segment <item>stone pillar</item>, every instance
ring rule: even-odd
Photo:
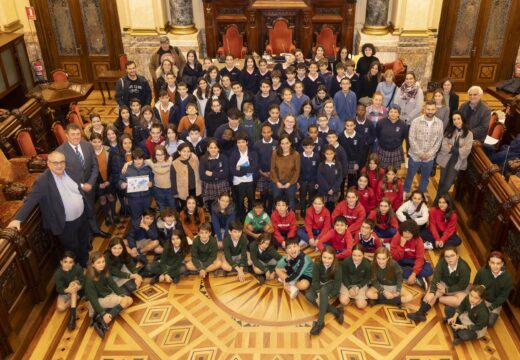
[[[170,20],[172,24],[172,33],[176,35],[184,35],[193,34],[197,32],[197,30],[194,24],[192,0],[169,0],[168,3]]]
[[[371,35],[384,35],[388,33],[388,20],[389,0],[367,0],[365,23],[362,31],[366,34]]]

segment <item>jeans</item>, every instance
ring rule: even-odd
[[[439,184],[438,186],[437,193],[437,197],[448,194],[448,192],[450,188],[455,181],[456,178],[458,174],[458,170],[455,170],[448,162],[448,166],[444,168],[441,167]]]
[[[398,261],[398,262],[401,267],[402,267],[403,273],[403,279],[408,279],[412,272],[414,264],[416,259],[408,258],[404,258]],[[423,278],[429,276],[433,274],[433,270],[430,263],[426,261],[424,261],[424,263],[423,267],[417,276],[417,278]]]
[[[309,237],[304,226],[299,226],[297,230],[297,237],[301,240],[306,241],[304,242],[309,243]],[[317,238],[320,233],[320,231],[315,229],[312,229],[312,233],[313,233],[315,239]]]
[[[375,233],[383,240],[384,239],[391,239],[397,232],[397,230],[395,228],[391,227],[387,229],[382,229],[376,226],[374,229]]]
[[[408,169],[404,185],[404,192],[409,193],[410,191],[413,180],[416,174],[420,169],[421,173],[421,178],[418,190],[423,193],[426,191],[429,181],[429,179],[435,160],[432,160],[424,162],[419,161],[417,162],[410,157],[408,161]]]
[[[421,238],[422,238],[424,242],[431,242],[435,249],[436,248],[438,247],[435,245],[435,240],[432,233],[431,233],[430,229],[426,228],[422,230],[421,231]],[[455,247],[459,246],[461,243],[461,239],[456,233],[454,234],[448,238],[444,245],[444,247],[450,246]],[[439,236],[442,236],[443,232],[438,230]]]
[[[288,207],[289,205],[289,208],[294,210],[295,204],[295,202],[296,184],[291,185],[289,188],[285,189],[279,189],[276,185],[274,182],[272,185],[272,191],[273,197],[275,202],[278,197],[285,196],[289,202]],[[289,182],[286,181],[282,181],[280,182],[285,185]]]
[[[171,189],[167,189],[159,188],[154,186],[153,189],[153,193],[158,207],[161,212],[164,208],[165,208],[169,207],[173,209],[177,208],[176,207],[175,200],[172,194],[172,193]]]

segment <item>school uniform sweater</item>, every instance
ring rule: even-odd
[[[379,168],[379,171],[376,167],[376,170],[371,170],[367,167],[366,166],[361,169],[361,173],[363,173],[367,174],[368,178],[368,186],[372,189],[373,189],[375,194],[378,187],[378,183],[383,179],[385,175],[385,171],[383,168]]]
[[[307,134],[308,130],[308,127],[312,124],[316,124],[316,118],[314,115],[306,116],[302,114],[297,117],[297,124],[298,128],[302,131],[303,134]]]
[[[234,67],[233,67],[230,69],[229,70],[226,66],[219,71],[221,76],[226,75],[230,76],[231,82],[234,82],[239,80],[240,73],[240,71],[238,68]]]
[[[362,142],[365,146],[367,148],[371,147],[375,140],[376,136],[376,130],[374,125],[369,121],[365,118],[365,122],[360,123],[356,116],[356,126],[355,130],[356,132],[360,137]]]
[[[126,260],[121,256],[114,256],[110,253],[110,249],[105,252],[105,260],[109,270],[110,275],[114,277],[125,279],[130,279],[130,275],[136,272],[136,268],[135,263],[132,258],[128,255]],[[124,272],[120,269],[125,265],[129,272]]]
[[[257,69],[256,69],[251,73],[244,69],[244,70],[240,71],[238,80],[242,86],[244,91],[249,91],[255,94],[259,91],[260,83],[260,75]]]
[[[364,248],[366,253],[375,253],[375,251],[383,245],[381,240],[378,236],[373,230],[367,238],[365,238],[361,233],[361,232],[356,233],[353,237],[354,245],[359,244],[361,244]]]
[[[328,191],[332,190],[336,193],[340,191],[340,187],[343,176],[343,172],[341,167],[338,163],[328,164],[322,162],[318,166],[318,176],[317,174],[318,190],[319,194],[323,195],[327,195]]]
[[[376,191],[376,198],[379,203],[382,199],[384,197],[388,198],[391,203],[391,206],[394,211],[397,211],[400,206],[402,205],[403,201],[403,187],[402,183],[400,179],[397,180],[397,189],[394,189],[394,185],[391,183],[387,183],[386,189],[383,189],[383,185],[384,179],[382,179],[378,184]]]
[[[218,200],[215,200],[211,206],[211,222],[213,230],[218,240],[220,241],[228,235],[228,230],[230,225],[236,218],[235,206],[232,202],[228,206],[224,211],[220,211],[218,203]],[[224,230],[224,237],[222,234],[222,230]]]
[[[269,116],[268,110],[270,105],[275,104],[279,104],[280,100],[274,91],[270,91],[268,96],[264,97],[259,91],[254,97],[254,106],[255,112],[257,116],[261,122],[265,122]]]
[[[319,235],[318,240],[317,246],[320,251],[322,251],[325,245],[328,244],[334,248],[337,253],[336,257],[339,259],[344,259],[351,256],[352,252],[353,244],[353,239],[351,233],[347,231],[343,234],[337,233],[335,229],[333,228],[326,232]]]
[[[287,103],[284,101],[280,103],[280,117],[283,118],[287,115],[289,114],[296,115],[298,114],[300,109],[295,109],[293,103]]]
[[[171,277],[174,277],[180,275],[180,269],[183,262],[186,254],[184,249],[179,248],[176,252],[169,240],[165,245],[162,253],[160,259],[160,268],[162,274],[167,274]],[[169,253],[171,248],[171,255]]]
[[[414,265],[412,270],[417,276],[421,271],[425,262],[424,255],[424,244],[422,240],[419,236],[415,237],[410,240],[406,242],[404,246],[401,246],[400,242],[401,240],[401,235],[397,232],[391,240],[391,245],[390,252],[394,260],[399,261],[403,259],[414,259]]]
[[[296,184],[300,175],[300,156],[297,151],[293,150],[293,152],[286,156],[282,156],[278,155],[276,151],[272,152],[271,166],[270,173],[271,181],[275,184],[278,182],[288,182],[292,185]]]
[[[199,168],[199,172],[201,181],[208,183],[220,181],[229,179],[229,165],[227,157],[224,155],[219,153],[216,158],[212,158],[207,154],[203,156],[200,160]],[[213,175],[207,175],[205,171],[211,171]]]
[[[148,239],[153,240],[158,240],[159,236],[155,220],[149,227],[149,229],[147,230],[143,228],[139,227],[139,225],[136,226],[132,225],[129,230],[126,236],[126,239],[128,243],[128,247],[132,249],[132,248],[136,248],[136,242],[142,240]]]
[[[123,290],[117,285],[113,279],[109,274],[99,273],[95,271],[98,277],[97,281],[89,277],[86,277],[85,284],[85,291],[86,297],[90,303],[96,313],[102,316],[106,313],[105,309],[99,304],[99,299],[107,296],[113,293],[122,297],[124,294]]]
[[[366,213],[363,205],[358,202],[354,208],[350,208],[347,204],[347,200],[343,200],[336,206],[332,214],[332,219],[334,219],[338,216],[343,216],[347,219],[348,230],[352,235],[359,230],[363,221],[366,217]]]
[[[390,228],[394,228],[394,229],[398,230],[398,222],[396,217],[394,216],[393,216],[388,223],[387,219],[388,215],[381,215],[380,219],[380,223],[376,221],[377,215],[377,210],[373,209],[369,214],[367,218],[374,221],[376,227],[382,230],[386,230]]]
[[[467,313],[469,318],[473,324],[468,326],[466,330],[472,330],[476,332],[485,328],[488,326],[489,316],[489,312],[484,301],[477,305],[472,308],[469,299],[469,295],[467,295],[457,309],[455,313],[459,314]]]
[[[251,242],[249,248],[251,260],[254,266],[264,272],[268,271],[268,267],[264,265],[268,263],[273,259],[278,262],[282,257],[274,248],[275,247],[269,246],[265,251],[261,251],[257,243],[258,242]]]
[[[362,161],[363,156],[367,149],[358,133],[356,131],[351,137],[347,135],[345,131],[344,131],[339,134],[338,141],[344,150],[347,156],[348,161],[355,162],[358,166],[362,165],[361,161]]]
[[[298,112],[300,111],[302,106],[305,101],[312,99],[304,93],[303,92],[301,96],[299,96],[295,93],[294,93],[292,98],[291,101],[293,105],[293,108],[298,110]]]
[[[446,221],[445,216],[445,212],[436,207],[431,207],[429,215],[429,229],[433,236],[436,241],[441,241],[445,243],[452,235],[456,233],[458,225],[458,220],[457,215],[453,209],[450,216]],[[442,232],[442,235],[439,233]]]
[[[271,167],[271,162],[273,151],[275,151],[277,145],[277,141],[273,139],[267,143],[262,139],[261,139],[254,144],[254,149],[258,156],[259,165],[259,169],[264,172],[269,172]]]
[[[230,235],[226,236],[223,241],[223,250],[225,258],[229,265],[234,268],[237,266],[243,267],[247,266],[247,256],[248,242],[247,237],[242,233],[236,245],[233,242]],[[240,255],[240,260],[236,262],[232,258],[232,257]]]
[[[355,286],[361,288],[369,284],[370,280],[371,265],[370,261],[365,258],[356,266],[351,256],[342,262],[341,263],[342,277],[342,281],[343,285],[349,289],[353,288]]]
[[[320,233],[325,233],[329,231],[331,227],[331,219],[329,210],[327,208],[323,207],[320,213],[318,215],[312,206],[307,208],[304,223],[305,230],[310,239],[315,237],[312,230],[316,230]]]
[[[339,292],[342,280],[342,271],[340,265],[336,263],[336,268],[334,273],[332,273],[332,265],[327,270],[324,265],[320,262],[321,263],[314,263],[313,267],[311,287],[314,291],[319,292],[322,286],[326,284],[332,283],[332,286],[328,294],[329,298],[337,296]]]
[[[217,241],[214,236],[210,236],[209,240],[205,244],[199,236],[195,237],[195,238],[191,247],[192,262],[198,270],[204,269],[208,266],[212,264],[217,258],[218,248]]]
[[[403,282],[402,269],[396,261],[391,258],[389,258],[386,266],[383,270],[379,265],[376,264],[375,274],[371,274],[371,284],[381,295],[383,292],[383,285],[388,286],[396,286],[396,291],[399,292],[401,291]],[[386,272],[389,265],[393,270],[387,278]]]
[[[183,234],[184,232],[182,225],[179,221],[174,221],[169,227],[162,218],[158,218],[157,221],[157,228],[159,236],[159,240],[161,244],[170,239],[171,239],[171,235],[174,230],[180,230]]]
[[[492,310],[502,306],[507,299],[513,287],[513,280],[511,274],[504,269],[502,270],[501,274],[495,277],[487,265],[479,269],[473,282],[474,285],[482,285],[486,288],[485,295],[485,300],[491,303],[491,308]]]
[[[341,165],[342,171],[342,177],[346,177],[348,173],[348,163],[349,159],[346,152],[342,146],[338,142],[335,147],[336,156],[335,158],[340,165]]]
[[[288,239],[296,236],[297,228],[296,218],[294,212],[290,209],[284,217],[275,209],[271,215],[271,222],[274,229],[273,237],[277,240],[280,245],[285,241],[282,232],[287,233],[286,238]]]
[[[312,279],[313,263],[310,257],[303,252],[301,252],[293,259],[287,255],[282,257],[278,262],[276,268],[285,268],[287,275],[286,282],[296,281],[302,277],[300,276],[306,276]]]
[[[334,94],[334,103],[335,109],[339,117],[343,122],[348,119],[354,119],[356,115],[357,98],[355,93],[353,91],[349,91],[345,94],[343,91],[339,91]]]
[[[279,137],[279,130],[281,126],[282,122],[281,118],[279,118],[275,123],[270,117],[265,121],[271,126],[272,132],[272,138],[278,141]]]
[[[394,124],[387,118],[377,122],[376,129],[376,135],[379,145],[383,150],[388,151],[394,151],[399,148],[402,144],[407,135],[407,126],[404,121],[398,119]]]
[[[304,88],[304,92],[309,98],[313,98],[316,96],[317,90],[320,85],[326,85],[324,78],[319,74],[318,75],[315,79],[310,78],[308,74],[303,81]]]
[[[312,155],[308,157],[303,151],[300,155],[300,171],[299,182],[310,182],[315,184],[317,181],[317,173],[319,162],[319,156],[317,152],[313,151]]]
[[[376,199],[375,195],[374,190],[368,187],[364,188],[366,189],[357,189],[359,197],[359,201],[363,206],[365,209],[366,213],[370,213],[376,206]]]
[[[57,269],[54,275],[54,278],[56,286],[56,290],[58,294],[65,295],[65,289],[69,287],[70,283],[73,281],[79,281],[80,285],[84,287],[85,281],[85,277],[83,269],[80,265],[76,263],[69,271],[64,271],[61,267]]]
[[[434,270],[429,292],[434,293],[437,291],[437,284],[443,281],[446,286],[445,292],[448,293],[463,291],[468,287],[470,279],[471,270],[466,261],[459,257],[455,270],[450,273],[448,264],[444,258],[440,258]]]
[[[211,110],[210,112],[204,114],[204,119],[207,137],[213,137],[216,131],[219,127],[228,123],[228,119],[226,114],[223,111],[215,112]]]

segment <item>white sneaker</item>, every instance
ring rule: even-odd
[[[297,296],[299,292],[299,289],[294,285],[290,285],[289,290],[289,292],[288,290],[291,299],[295,299]]]
[[[424,249],[427,250],[433,250],[434,248],[432,243],[427,241],[425,242],[424,243]]]
[[[384,243],[384,245],[389,251],[391,247],[391,243]]]
[[[303,241],[305,240],[300,240],[299,244],[300,248],[304,248],[308,246],[307,242]]]
[[[409,160],[407,155],[405,158],[405,168],[408,168],[408,160]]]

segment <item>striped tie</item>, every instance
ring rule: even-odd
[[[77,144],[75,147],[76,156],[77,155],[81,162],[82,163],[82,167],[86,166],[85,165],[85,160],[82,154],[79,150],[79,146]]]

